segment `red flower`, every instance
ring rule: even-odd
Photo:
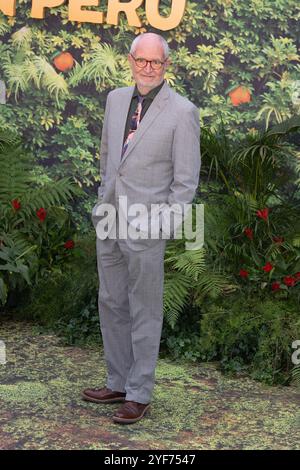
[[[64,247],[67,249],[73,249],[75,245],[74,241],[72,240],[67,240],[69,241],[65,242]]]
[[[19,199],[16,199],[12,200],[12,206],[13,206],[15,210],[19,210],[21,206],[21,201],[20,203]]]
[[[241,269],[239,273],[240,277],[245,278],[247,278],[249,275],[248,271],[247,271],[243,269]]]
[[[291,276],[287,276],[285,277],[284,277],[283,281],[285,285],[289,287],[293,287],[295,285],[296,279]]]
[[[253,240],[253,230],[251,228],[247,227],[244,229],[244,233],[249,239]]]
[[[271,239],[276,243],[279,243],[280,244],[284,242],[284,238],[283,237],[275,236]]]
[[[270,273],[268,272],[272,271],[273,267],[273,265],[269,262],[268,261],[262,269],[267,273]]]
[[[43,222],[45,220],[47,213],[47,211],[42,207],[38,210],[36,210],[36,213],[39,219]]]
[[[300,280],[300,272],[297,272],[294,276],[294,277],[297,281]]]
[[[280,283],[276,281],[272,283],[271,288],[272,286],[272,291],[275,291],[280,290]]]
[[[262,219],[266,221],[268,220],[269,210],[268,208],[263,208],[265,209],[258,210],[256,213],[257,216]]]

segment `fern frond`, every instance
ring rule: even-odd
[[[197,283],[197,285],[195,297],[195,301],[196,305],[201,304],[204,296],[208,296],[212,298],[217,298],[220,294],[228,292],[228,286],[229,280],[222,274],[215,273],[213,272],[207,271],[202,274]],[[231,285],[231,289],[235,289],[233,285]]]
[[[300,365],[298,365],[293,368],[291,372],[293,382],[294,384],[300,387]]]
[[[12,62],[11,58],[9,53],[6,53],[2,59],[2,65],[7,82],[10,89],[14,91],[16,100],[21,91],[23,92],[27,89],[29,85],[25,70],[25,63],[21,61]]]
[[[46,184],[40,188],[30,189],[22,196],[23,204],[27,207],[30,212],[34,211],[40,207],[48,207],[62,204],[73,198],[73,195],[77,193],[78,189],[75,185],[70,178],[66,177],[58,181],[53,182],[50,184]]]
[[[174,272],[170,273],[166,273],[164,283],[164,293],[163,297],[164,303],[163,309],[165,318],[168,324],[172,327],[175,325],[183,309],[187,304],[189,295],[190,287],[190,279],[183,274],[179,272]]]
[[[0,153],[0,164],[1,168],[0,179],[0,201],[11,201],[16,195],[24,193],[27,189],[29,184],[32,180],[29,172],[31,169],[29,163],[26,161],[20,145],[20,143],[13,148],[11,147],[6,147],[6,152]]]
[[[3,152],[4,149],[4,145],[9,145],[11,146],[17,142],[17,139],[15,135],[14,135],[10,132],[0,130],[0,153]]]
[[[195,281],[199,278],[200,274],[204,272],[205,268],[205,252],[202,248],[201,250],[187,250],[180,254],[168,258],[168,262],[171,263],[172,267],[186,275]]]
[[[1,12],[0,15],[0,37],[11,30],[11,25],[8,24],[6,18],[2,16]]]
[[[9,233],[1,233],[1,238],[7,251],[5,251],[3,247],[1,252],[0,250],[0,257],[4,260],[8,260],[7,256],[5,256],[5,253],[9,253],[9,256],[22,257],[32,249],[32,244],[26,239],[26,235],[18,230],[13,230]]]
[[[40,187],[34,187],[34,180],[31,171],[30,156],[23,151],[20,142],[14,145],[4,145],[2,154],[0,152],[0,164],[1,168],[0,177],[0,208],[3,215],[11,213],[11,203],[13,199],[18,198],[21,203],[21,207],[18,211],[13,222],[15,227],[19,223],[31,217],[40,207],[49,208],[53,206],[59,206],[67,202],[75,196],[79,196],[84,193],[68,176],[60,180],[45,184]]]

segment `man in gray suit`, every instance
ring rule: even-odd
[[[120,217],[125,215],[119,199],[126,196],[128,207],[138,202],[150,209],[151,204],[158,204],[160,208],[159,237],[135,238],[121,237],[116,229],[116,237],[111,236],[114,230],[108,230],[106,238],[97,237],[97,260],[100,285],[99,292],[99,306],[100,322],[107,368],[107,379],[105,387],[83,390],[83,399],[98,403],[124,402],[122,406],[113,416],[114,423],[133,423],[142,418],[149,408],[155,379],[155,371],[159,350],[163,317],[164,258],[166,239],[162,224],[174,203],[181,206],[192,202],[198,186],[200,166],[200,141],[199,110],[187,99],[182,97],[170,88],[164,78],[169,62],[169,47],[162,36],[152,33],[145,33],[134,39],[128,58],[136,86],[114,89],[108,94],[102,131],[100,168],[101,182],[98,192],[98,200],[92,211],[92,219],[95,229],[104,217],[98,211],[108,203],[116,209],[117,219],[113,229],[120,228]],[[134,220],[127,217],[127,226],[134,226]],[[148,222],[148,214],[143,220]],[[172,229],[170,235],[175,235]]]

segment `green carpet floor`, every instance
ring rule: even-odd
[[[127,449],[165,449],[300,449],[300,390],[290,387],[268,387],[247,378],[232,379],[222,376],[214,364],[205,363],[190,365],[160,359],[156,371],[156,384],[150,413],[143,420],[131,425],[119,425],[112,422],[111,415],[121,404],[99,405],[81,401],[80,393],[83,388],[103,385],[105,378],[105,363],[102,351],[63,346],[56,336],[35,334],[33,326],[26,323],[7,322],[0,324],[0,339],[6,343],[7,364],[0,366],[0,449],[104,449],[108,450]]]

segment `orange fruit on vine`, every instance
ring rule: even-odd
[[[230,98],[233,105],[234,106],[238,106],[241,104],[247,103],[251,101],[251,94],[250,90],[246,87],[242,86],[238,86],[233,90],[229,93]]]
[[[53,61],[54,64],[57,69],[63,72],[67,71],[72,69],[74,65],[74,59],[71,53],[67,52],[59,52],[54,56]]]

